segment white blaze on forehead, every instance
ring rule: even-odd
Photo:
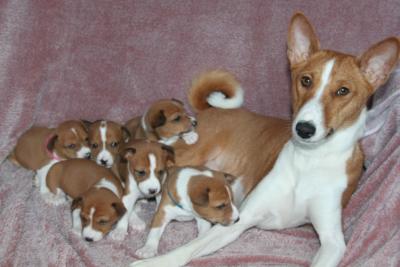
[[[149,162],[150,163],[149,170],[149,176],[143,181],[138,184],[138,186],[140,190],[143,194],[147,195],[149,194],[149,190],[156,190],[156,195],[161,189],[161,185],[155,173],[155,170],[157,166],[157,162],[156,157],[154,154],[150,153],[148,156]]]
[[[330,59],[324,64],[322,72],[319,87],[318,87],[314,96],[309,100],[305,104],[300,110],[297,115],[293,127],[300,121],[304,121],[312,123],[316,129],[315,135],[311,137],[308,141],[318,141],[325,137],[327,133],[327,129],[325,129],[324,120],[324,110],[321,99],[330,81],[331,76],[335,61],[334,59]]]
[[[77,136],[78,136],[77,132],[75,128],[71,128],[71,131]]]
[[[100,129],[99,127],[100,133],[101,141],[103,145],[103,149],[105,149],[106,139],[107,126],[106,121],[102,121],[100,125]]]
[[[90,224],[84,228],[82,234],[84,239],[85,238],[90,238],[94,240],[92,241],[98,241],[103,238],[103,233],[94,229],[93,226],[93,217],[95,212],[95,208],[91,207],[90,212],[89,218]]]
[[[102,148],[100,152],[97,156],[96,161],[99,165],[102,165],[102,160],[107,162],[105,167],[110,167],[113,165],[114,161],[112,154],[106,149],[107,139],[106,135],[107,131],[107,122],[105,121],[101,121],[99,129],[100,133],[101,142],[102,144]]]

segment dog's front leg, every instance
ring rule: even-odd
[[[123,240],[125,237],[128,231],[128,226],[130,217],[132,213],[134,213],[133,209],[136,202],[138,198],[138,194],[134,193],[129,193],[129,194],[122,197],[122,201],[127,211],[126,212],[120,219],[117,224],[116,228],[110,233],[111,238],[115,240]],[[136,213],[135,214],[137,217]]]
[[[321,246],[313,260],[311,266],[316,267],[334,267],[338,265],[344,254],[346,247],[342,230],[341,221],[341,215],[342,211],[340,203],[340,197],[324,198],[322,199],[314,199],[310,209],[310,217],[313,225],[319,236]]]

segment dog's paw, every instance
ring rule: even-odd
[[[120,241],[124,240],[127,234],[127,230],[123,229],[119,229],[117,228],[112,231],[111,231],[109,236],[110,236],[112,240]]]
[[[148,246],[144,246],[136,251],[135,253],[138,257],[143,258],[149,258],[155,256],[157,253],[157,249],[153,248],[155,247]]]
[[[146,223],[139,218],[137,217],[131,217],[129,220],[129,224],[132,229],[136,231],[144,231],[146,228]]]
[[[65,196],[61,195],[60,194],[56,195],[52,193],[48,192],[49,193],[43,193],[42,196],[43,200],[48,204],[57,206],[62,204],[66,203],[66,201]]]
[[[33,178],[33,187],[35,187],[39,188],[40,184],[40,181],[38,176],[36,174]]]
[[[190,145],[196,143],[198,139],[198,135],[195,131],[191,131],[191,132],[186,133],[182,135],[182,137],[186,144]]]

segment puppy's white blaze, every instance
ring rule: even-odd
[[[141,192],[146,195],[149,195],[149,190],[156,190],[156,194],[160,192],[161,188],[160,182],[156,176],[155,171],[157,165],[156,158],[154,154],[149,154],[148,156],[150,164],[150,172],[149,177],[142,182],[139,183],[138,186]]]
[[[231,221],[232,223],[239,217],[239,213],[238,210],[234,204],[232,197],[231,192],[228,186],[225,186],[226,189],[228,194],[232,209]]]
[[[141,125],[144,131],[144,132],[148,132],[148,128],[146,122],[146,115],[147,117],[148,110],[146,110],[146,111],[141,118]]]
[[[82,234],[84,239],[85,238],[90,238],[94,240],[92,241],[98,241],[102,239],[103,235],[103,233],[94,229],[93,226],[93,216],[95,212],[95,208],[91,208],[89,218],[90,224],[84,228]]]
[[[71,131],[77,136],[78,136],[77,132],[75,128],[71,128]]]
[[[326,136],[327,132],[324,123],[324,109],[322,105],[321,99],[328,84],[329,84],[332,71],[335,61],[333,58],[325,63],[322,73],[321,78],[321,83],[317,90],[315,95],[301,108],[293,124],[293,132],[296,138],[297,136],[295,128],[297,123],[301,121],[305,121],[313,123],[316,129],[315,134],[310,138],[306,140],[309,142],[315,142],[319,141]]]
[[[210,94],[207,98],[207,101],[211,106],[219,108],[228,109],[238,108],[243,105],[244,99],[244,92],[242,88],[240,87],[236,87],[234,96],[230,98],[227,98],[223,93],[219,92],[214,92]]]
[[[119,194],[119,192],[115,184],[105,178],[103,178],[94,186],[97,188],[104,188],[108,189],[116,195],[116,196],[121,197]]]
[[[90,152],[90,148],[85,146],[82,146],[81,149],[80,148],[77,152],[77,157],[80,158],[85,158]]]
[[[192,176],[205,175],[203,176],[213,177],[212,172],[208,170],[203,171],[199,171],[199,170],[187,167],[181,170],[180,171],[177,178],[176,183],[177,194],[181,200],[180,204],[184,209],[193,210],[192,204],[188,193],[188,184]]]

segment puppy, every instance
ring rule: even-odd
[[[97,241],[103,238],[114,226],[126,211],[121,199],[123,194],[123,188],[118,178],[110,170],[98,165],[93,161],[85,159],[70,159],[56,164],[49,170],[46,181],[50,192],[44,196],[46,201],[57,205],[65,202],[66,197],[74,199],[71,207],[72,211],[73,230],[84,238],[87,242]]]
[[[91,155],[92,159],[96,161],[96,163],[103,166],[107,168],[112,168],[115,174],[119,175],[118,174],[116,162],[121,145],[129,140],[130,134],[128,130],[124,127],[113,121],[100,120],[92,123],[87,121],[84,121],[88,128],[89,142],[91,150]]]
[[[154,141],[158,141],[167,145],[172,145],[181,139],[187,144],[193,144],[197,141],[198,136],[195,130],[197,123],[194,117],[189,116],[181,101],[174,99],[164,99],[153,103],[143,116],[134,118],[128,121],[125,126],[134,138],[139,139],[145,138]]]
[[[172,220],[185,221],[195,219],[197,223],[198,231],[199,236],[209,230],[212,224],[216,224],[229,225],[239,220],[239,211],[233,203],[233,197],[230,185],[234,180],[234,177],[225,173],[215,171],[205,168],[185,167],[181,168],[173,167],[168,170],[168,177],[163,186],[161,201],[157,211],[152,221],[146,244],[140,249],[136,251],[137,255],[143,258],[151,257],[157,254],[157,250],[160,238],[167,224]]]
[[[135,230],[145,230],[145,224],[137,215],[133,210],[134,205],[138,199],[155,197],[159,204],[161,187],[167,175],[166,169],[174,163],[174,153],[172,148],[154,141],[144,140],[135,140],[129,142],[124,147],[121,154],[121,160],[119,164],[119,173],[125,185],[125,191],[122,200],[127,210],[127,212],[119,222],[116,228],[112,233],[112,238],[122,240],[125,236],[128,229],[128,222]]]
[[[35,184],[40,186],[40,193],[47,192],[45,180],[48,171],[53,164],[62,160],[74,158],[86,158],[90,157],[90,150],[87,143],[88,139],[87,129],[83,123],[79,121],[71,121],[62,122],[57,128],[50,128],[34,126],[21,135],[14,149],[10,154],[9,159],[16,164],[25,168],[36,172],[35,180]]]

